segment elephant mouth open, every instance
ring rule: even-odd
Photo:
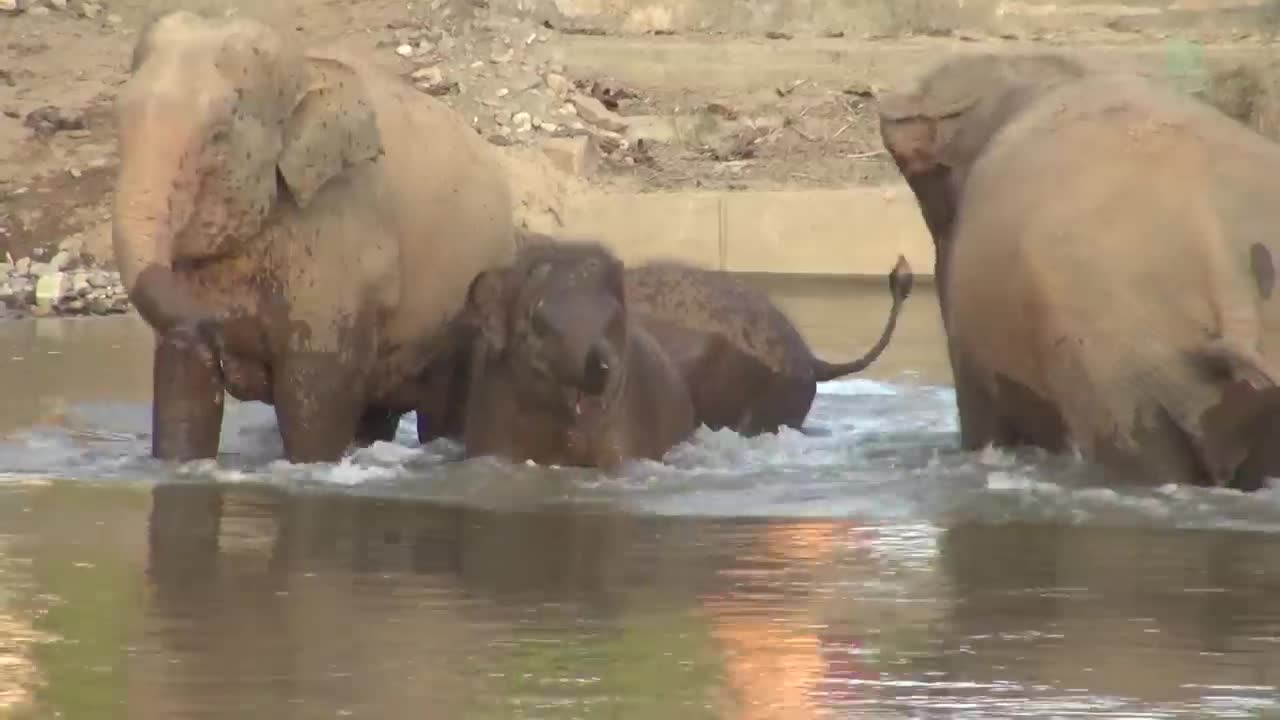
[[[611,413],[623,391],[626,373],[618,370],[611,373],[585,378],[585,382],[577,382],[562,387],[561,394],[564,403],[563,407],[572,423],[580,427],[603,424]]]
[[[575,420],[588,422],[597,421],[604,415],[608,405],[605,394],[589,394],[579,389],[574,388],[567,391],[569,407]]]

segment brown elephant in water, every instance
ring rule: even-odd
[[[801,430],[816,394],[816,383],[833,380],[868,368],[889,345],[902,307],[913,286],[913,271],[905,258],[901,256],[887,277],[893,304],[881,335],[875,345],[859,359],[845,363],[830,363],[815,357],[804,338],[766,294],[721,271],[708,270],[673,261],[653,261],[625,269],[625,286],[629,312],[658,342],[679,369],[693,400],[697,422],[712,429],[729,428],[748,436],[775,432],[783,426]],[[520,245],[543,245],[561,242],[554,236],[537,232],[519,231]]]
[[[944,61],[909,91],[880,98],[883,142],[913,190],[936,246],[939,298],[953,368],[963,447],[1033,445],[1056,452],[1076,447],[1115,477],[1253,488],[1278,469],[1275,372],[1280,334],[1272,243],[1280,223],[1280,148],[1198,100],[1166,91],[1137,77],[1104,73],[1058,55],[976,55]]]
[[[473,349],[462,434],[467,456],[494,455],[546,464],[614,469],[632,458],[660,459],[670,448],[690,436],[695,428],[693,406],[677,369],[651,336],[630,317],[624,287],[624,265],[601,245],[586,240],[524,247],[510,266],[483,272],[474,279],[468,297],[467,318],[480,330]]]
[[[449,108],[389,75],[336,52],[304,51],[266,25],[247,19],[212,21],[188,12],[173,12],[146,26],[136,43],[130,76],[117,101],[121,161],[114,211],[114,255],[136,308],[156,332],[153,455],[169,459],[213,457],[218,449],[224,395],[274,404],[288,460],[333,461],[355,440],[390,439],[401,413],[416,408],[422,372],[447,351],[448,327],[464,306],[468,284],[477,273],[508,261],[515,252],[511,192],[494,151]]]
[[[626,269],[626,295],[633,316],[655,337],[680,370],[693,399],[698,422],[712,429],[729,428],[747,436],[776,432],[782,426],[801,429],[815,397],[817,384],[866,369],[881,355],[890,342],[901,308],[912,288],[913,276],[909,263],[901,256],[887,278],[893,303],[880,338],[863,357],[846,363],[829,363],[815,356],[801,334],[764,292],[747,285],[724,272],[707,270],[669,261],[656,261]]]

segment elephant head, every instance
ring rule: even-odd
[[[975,54],[945,61],[921,78],[914,89],[903,93],[887,93],[879,98],[879,118],[883,143],[916,196],[937,250],[938,273],[941,277],[957,201],[967,174],[992,138],[1028,103],[1063,83],[1085,76],[1086,68],[1076,61],[1054,54],[1031,54],[1019,55]]]
[[[244,252],[279,202],[305,207],[325,183],[351,165],[378,157],[383,149],[375,115],[352,68],[338,61],[306,57],[286,38],[262,23],[246,19],[213,21],[183,10],[158,17],[143,30],[133,52],[131,75],[116,100],[121,161],[116,192],[113,229],[114,254],[124,282],[140,314],[160,333],[187,324],[217,320],[219,309],[207,307],[172,269]]]
[[[542,402],[572,415],[603,409],[621,386],[629,338],[623,263],[597,243],[560,241],[553,244],[527,245],[509,267],[489,270],[478,275],[469,288],[466,313],[478,328],[487,354],[508,369],[519,388]]]

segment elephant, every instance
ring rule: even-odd
[[[816,395],[816,385],[867,368],[888,348],[900,311],[913,286],[913,272],[902,255],[887,277],[893,304],[879,340],[861,358],[845,363],[830,363],[815,357],[803,337],[766,294],[722,272],[709,270],[670,260],[657,260],[624,269],[625,290],[630,313],[659,344],[679,370],[694,404],[696,423],[712,429],[730,428],[746,437],[775,432],[784,426],[804,431],[803,425]],[[432,411],[418,411],[419,436],[423,443],[438,437],[462,438],[461,407],[465,402],[466,360],[455,357],[450,371],[436,374],[441,379],[432,392]],[[561,243],[554,235],[518,230],[519,247]]]
[[[474,323],[456,323],[452,329],[450,352],[437,353],[432,364],[424,374],[417,388],[418,398],[416,414],[418,440],[424,445],[440,438],[461,442],[462,438],[467,391],[471,361],[471,351],[474,346],[476,328]],[[517,251],[528,245],[554,243],[555,236],[517,226],[514,237]]]
[[[613,472],[631,459],[661,459],[672,447],[691,436],[695,429],[693,404],[677,368],[654,339],[629,315],[622,262],[595,240],[574,240],[521,247],[513,263],[477,274],[469,289],[465,317],[476,328],[464,412],[462,437],[466,456],[497,455],[514,461],[529,460],[545,465],[594,467]]]
[[[800,333],[764,292],[750,287],[725,272],[703,269],[675,261],[655,260],[626,269],[626,296],[633,315],[658,342],[677,365],[692,397],[698,422],[712,429],[729,428],[746,436],[776,432],[781,426],[801,430],[816,394],[817,384],[868,368],[889,345],[902,306],[912,289],[913,277],[910,265],[901,255],[887,278],[893,303],[880,338],[864,356],[847,363],[830,363],[816,357]]]
[[[962,449],[1036,447],[1055,453],[1075,450],[1099,467],[1106,482],[1175,483],[1254,489],[1280,466],[1268,446],[1275,445],[1280,312],[1274,299],[1275,269],[1270,243],[1280,222],[1280,148],[1207,104],[1132,75],[1103,71],[1054,53],[1014,55],[976,54],[944,61],[917,79],[913,87],[879,97],[882,143],[911,188],[935,246],[938,295],[953,375]]]
[[[115,101],[121,161],[113,211],[113,254],[134,307],[155,332],[152,455],[178,461],[217,456],[225,395],[273,405],[288,461],[335,461],[353,444],[392,438],[401,414],[415,409],[431,370],[447,356],[471,277],[509,261],[515,252],[512,192],[494,149],[447,106],[357,58],[335,50],[307,49],[261,22],[246,18],[212,20],[184,10],[163,14],[143,28],[134,48],[130,75]]]

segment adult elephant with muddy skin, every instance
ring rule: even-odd
[[[1252,487],[1280,469],[1277,376],[1280,330],[1273,251],[1280,222],[1280,148],[1205,104],[1132,76],[1102,72],[1059,55],[974,55],[945,61],[920,79],[913,90],[880,98],[881,131],[886,147],[912,188],[935,243],[939,294],[955,382],[963,447],[1035,445],[1055,452],[1077,447],[1116,479]]]
[[[287,459],[300,462],[336,460],[354,440],[390,439],[401,413],[415,408],[422,371],[449,349],[450,329],[476,273],[508,261],[514,252],[510,190],[492,149],[446,106],[340,52],[305,51],[268,26],[250,19],[212,20],[182,11],[164,15],[143,29],[134,52],[131,76],[117,99],[121,159],[114,216],[114,252],[131,300],[156,333],[153,455],[179,461],[217,455],[224,395],[274,404]]]

